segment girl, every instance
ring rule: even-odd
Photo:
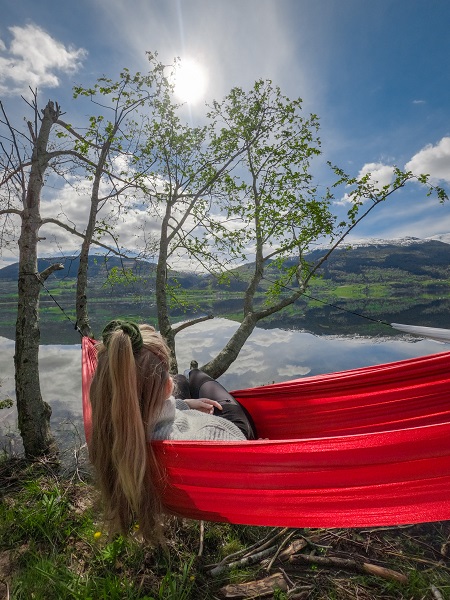
[[[116,320],[109,323],[102,332],[102,341],[98,346],[98,364],[90,387],[90,397],[92,408],[92,436],[89,446],[89,455],[96,471],[97,479],[111,531],[126,535],[133,523],[138,522],[140,532],[146,540],[160,540],[162,507],[158,489],[163,476],[149,440],[195,440],[222,441],[256,439],[253,423],[249,415],[220,384],[197,369],[191,370],[187,378],[181,375],[175,376],[178,391],[176,401],[173,396],[174,382],[170,374],[170,352],[163,338],[150,325],[138,325],[130,321]]]

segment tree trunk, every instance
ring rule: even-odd
[[[83,336],[92,336],[92,331],[89,323],[87,297],[89,254],[97,222],[97,216],[99,208],[99,193],[101,180],[105,163],[109,153],[113,137],[117,133],[118,123],[116,122],[110,136],[102,146],[96,167],[91,194],[90,214],[82,245],[77,276],[76,293],[76,316],[78,329]]]
[[[88,265],[89,253],[91,246],[96,219],[98,202],[94,205],[92,201],[89,220],[80,252],[79,263],[76,285],[76,315],[77,327],[83,336],[92,336],[92,331],[90,325],[88,316],[87,299],[88,269]]]
[[[299,290],[275,304],[259,311],[253,311],[244,313],[244,318],[237,330],[230,339],[226,345],[214,358],[200,368],[212,377],[216,379],[226,372],[231,365],[237,358],[245,343],[255,328],[257,323],[264,318],[273,314],[292,304],[301,297],[305,290],[302,285]],[[252,306],[254,296],[257,286],[251,284],[247,290],[245,300],[246,306]],[[255,279],[261,279],[257,273]]]
[[[210,361],[205,365],[200,368],[215,379],[225,373],[232,363],[236,360],[246,341],[253,331],[257,323],[262,317],[254,311],[254,297],[260,282],[264,274],[264,263],[262,255],[262,244],[258,238],[255,263],[255,270],[245,292],[243,312],[244,316],[243,320],[236,331],[222,350]]]
[[[18,309],[16,327],[15,356],[15,380],[19,427],[24,445],[25,456],[33,458],[53,453],[57,450],[50,428],[51,407],[42,400],[39,375],[39,345],[40,341],[39,314],[40,283],[37,265],[37,248],[41,223],[40,210],[40,198],[44,174],[48,164],[47,147],[51,129],[58,117],[59,110],[50,101],[44,110],[39,133],[34,144],[31,169],[28,183],[19,241]]]
[[[158,261],[156,271],[155,291],[157,308],[158,326],[160,333],[165,339],[169,347],[171,354],[171,373],[178,373],[178,366],[176,356],[175,335],[170,321],[166,290],[167,278],[168,238],[167,239],[168,224],[171,209],[168,202],[165,216],[161,226],[161,234]]]
[[[221,376],[237,358],[242,348],[254,329],[258,320],[254,312],[246,315],[236,331],[222,350],[209,362],[200,368],[215,379]]]

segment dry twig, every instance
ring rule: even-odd
[[[209,576],[215,577],[230,569],[237,567],[241,567],[248,566],[254,564],[267,557],[272,555],[276,550],[276,546],[272,546],[264,550],[250,555],[249,555],[238,560],[237,561],[225,564],[220,564],[215,567],[208,572]]]
[[[369,563],[361,562],[352,559],[348,559],[333,557],[328,557],[298,554],[290,557],[289,562],[292,564],[314,564],[318,566],[356,571],[362,573],[366,573],[404,584],[408,583],[408,576],[390,569]]]
[[[200,533],[199,548],[197,556],[200,557],[201,557],[203,553],[204,543],[204,522],[202,519],[200,522]]]
[[[436,600],[444,600],[444,598],[439,590],[433,585],[430,586],[430,587],[432,594],[435,599]]]

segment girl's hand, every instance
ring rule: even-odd
[[[209,414],[213,414],[214,408],[215,407],[222,411],[221,405],[216,401],[211,399],[205,398],[200,398],[198,399],[185,399],[184,402],[192,409],[198,410],[205,413]]]

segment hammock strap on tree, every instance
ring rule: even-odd
[[[268,440],[237,442],[152,442],[167,475],[162,491],[164,504],[168,512],[190,518],[253,525],[300,527],[356,527],[397,525],[450,519],[450,352],[375,366],[231,392],[250,411],[260,435]],[[95,342],[87,338],[83,338],[83,406],[86,436],[89,441],[91,433],[89,385],[96,362]]]

